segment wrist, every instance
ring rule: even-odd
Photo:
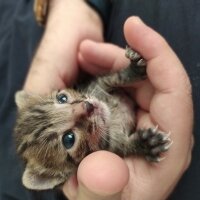
[[[42,26],[46,24],[47,19],[49,12],[50,8],[51,10],[51,5],[55,4],[55,3],[59,1],[51,0],[34,0],[33,8],[35,16],[35,18],[38,24]]]
[[[51,50],[54,55],[51,59],[55,59],[56,55],[62,57],[59,59],[61,63],[64,57],[65,58],[63,54],[69,53],[69,46],[71,52],[76,52],[80,42],[85,39],[91,39],[97,41],[103,41],[103,25],[100,16],[90,7],[86,4],[84,0],[59,0],[61,1],[55,0],[51,0],[51,2],[49,10],[49,14],[45,29],[45,32],[42,40],[40,46],[45,47],[40,49],[40,51],[45,51],[48,56],[51,55],[49,51]],[[66,60],[64,60],[64,61],[66,65]],[[55,60],[58,61],[57,57]]]
[[[62,36],[57,34],[58,38],[65,38],[71,38],[69,37],[76,38],[76,36],[78,40],[87,39],[92,39],[96,41],[102,41],[103,39],[103,24],[101,18],[97,12],[89,6],[88,6],[84,0],[62,0],[58,1],[56,0],[52,0],[50,5],[49,14],[45,30],[45,36],[48,35],[52,35],[59,31],[59,34],[62,34]]]
[[[57,19],[57,23],[66,23],[70,20],[71,20],[70,16],[73,16],[73,21],[71,21],[71,25],[74,25],[76,21],[76,19],[80,19],[80,18],[83,14],[83,13],[87,15],[93,20],[95,21],[95,22],[99,27],[102,26],[102,20],[99,14],[84,0],[58,0],[49,0],[49,11],[48,15],[47,26],[52,23],[55,19],[56,18]],[[78,24],[81,25],[83,24]]]
[[[33,88],[32,83],[35,82],[37,86],[38,81],[39,76],[46,85],[53,84],[52,88],[61,88],[64,84],[68,86],[74,82],[78,72],[77,59],[77,53],[80,42],[85,39],[89,39],[97,41],[103,41],[103,31],[101,19],[97,13],[91,8],[82,0],[50,0],[51,4],[49,10],[48,20],[47,21],[44,34],[37,51],[32,62],[30,70],[26,82],[26,86],[30,86],[30,88]],[[48,74],[52,74],[51,80],[52,78],[53,80],[56,73],[57,75],[62,82],[57,85],[58,81],[51,81]],[[45,74],[46,79],[42,78]],[[44,74],[43,76],[40,74]]]
[[[109,22],[110,15],[110,11],[112,6],[112,1],[110,0],[86,0],[87,4],[93,8],[100,16],[102,20],[104,25],[104,29],[108,28],[107,27],[107,23]]]

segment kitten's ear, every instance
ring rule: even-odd
[[[19,90],[21,91],[16,92],[15,97],[15,101],[18,108],[21,109],[25,106],[28,99],[29,97],[30,99],[30,95],[26,92],[23,90]]]
[[[25,171],[22,178],[23,185],[27,188],[33,190],[43,190],[52,189],[56,186],[64,182],[64,180],[62,179],[50,177],[52,178],[50,178],[46,176],[37,174],[30,169],[32,168],[26,167]]]

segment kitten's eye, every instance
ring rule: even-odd
[[[64,145],[66,148],[67,149],[69,149],[74,145],[75,141],[75,137],[74,132],[70,130],[71,131],[67,131],[63,136],[62,141]]]
[[[58,103],[63,104],[68,102],[68,98],[66,94],[60,93],[62,94],[59,94],[56,96]]]

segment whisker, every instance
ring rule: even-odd
[[[98,128],[98,132],[101,138],[108,143],[110,143],[109,139],[108,141],[105,135],[106,134],[108,134],[107,130],[101,127],[104,127],[99,124]],[[96,127],[94,127],[96,124],[95,120],[96,122],[98,119],[97,118],[99,117],[95,116],[92,125],[93,123],[93,131],[94,129],[95,131]]]

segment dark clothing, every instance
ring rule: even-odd
[[[163,1],[161,0],[119,0],[114,3],[106,36],[108,41],[120,45],[124,47],[126,43],[123,38],[123,24],[127,17],[131,15],[136,15],[141,17],[143,21],[153,28],[166,38],[166,39],[179,57],[186,69],[191,80],[193,91],[193,97],[195,116],[195,126],[194,128],[195,144],[193,152],[192,164],[176,188],[170,199],[175,200],[200,200],[200,1],[196,0]]]
[[[37,45],[43,33],[43,28],[37,26],[34,19],[32,9],[33,0],[0,0],[0,200],[12,200],[16,199],[23,200],[38,200],[42,199],[55,200],[60,200],[64,198],[54,191],[45,191],[41,192],[29,191],[24,188],[21,183],[22,169],[22,165],[15,153],[15,149],[12,137],[13,127],[15,120],[15,116],[16,108],[14,102],[14,95],[15,91],[21,88]],[[200,144],[200,115],[200,107],[198,97],[200,100],[200,58],[199,54],[200,50],[200,0],[194,0],[164,1],[160,0],[113,0],[112,6],[110,12],[110,17],[106,24],[107,29],[105,34],[106,40],[115,44],[125,47],[125,43],[123,35],[123,23],[128,16],[137,15],[141,17],[143,21],[163,35],[177,54],[183,63],[190,77],[193,88],[193,95],[195,115],[195,122],[194,133],[196,142],[194,150],[192,163],[190,167],[179,183],[170,199],[175,200],[199,200],[200,198],[200,154],[198,148]]]

